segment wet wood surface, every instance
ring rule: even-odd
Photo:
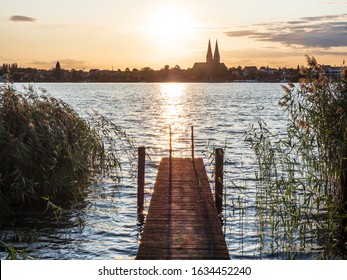
[[[137,259],[229,259],[229,256],[219,217],[217,211],[204,165],[203,160],[199,158],[193,161],[189,158],[173,158],[170,171],[170,158],[163,158],[160,164],[148,212],[137,255]]]

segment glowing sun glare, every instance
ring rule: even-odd
[[[160,85],[160,90],[164,99],[166,102],[164,111],[165,113],[165,117],[168,121],[168,122],[172,124],[177,123],[175,124],[179,123],[179,117],[182,113],[182,106],[184,102],[185,84],[179,83],[164,83]]]
[[[149,25],[147,28],[148,33],[153,36],[157,37],[158,39],[165,40],[175,40],[183,38],[187,33],[191,25],[191,21],[187,14],[182,10],[176,7],[164,7],[155,11],[151,17]]]

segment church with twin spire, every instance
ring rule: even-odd
[[[220,56],[218,44],[218,41],[216,40],[214,52],[214,54],[212,54],[212,53],[211,43],[209,39],[208,46],[206,57],[206,62],[196,62],[193,67],[192,69],[195,74],[196,78],[201,79],[207,80],[209,81],[218,80],[219,77],[223,77],[224,76],[226,71],[227,71],[227,66],[226,68],[225,64],[220,62]]]
[[[220,56],[218,47],[218,43],[216,39],[215,50],[214,54],[212,57],[212,52],[210,40],[209,39],[208,48],[208,49],[206,57],[206,63],[220,63]]]

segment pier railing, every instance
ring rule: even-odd
[[[223,178],[224,170],[223,172],[224,160],[224,149],[220,148],[216,148],[214,151],[214,190],[215,202],[218,213],[222,213],[223,209]],[[144,207],[145,171],[147,150],[145,146],[138,147],[138,161],[137,184],[137,205],[138,213],[142,214]],[[172,174],[172,160],[174,151],[173,150],[173,134],[171,126],[169,128],[169,156],[168,154],[170,164],[169,167],[171,172],[168,174]],[[195,152],[195,147],[194,128],[195,127],[191,126],[191,137],[190,142],[191,158],[194,166]],[[162,156],[165,157],[165,155]]]

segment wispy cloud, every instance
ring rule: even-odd
[[[33,65],[38,68],[46,68],[44,69],[54,68],[56,64],[57,61],[59,61],[61,65],[62,68],[66,69],[70,69],[74,68],[77,69],[86,68],[87,66],[87,62],[82,60],[66,59],[58,59],[55,61],[43,61],[35,60],[30,63],[32,65]]]
[[[297,46],[309,48],[317,48],[328,49],[334,47],[347,47],[347,14],[341,14],[339,15],[330,15],[317,17],[313,16],[309,17],[304,17],[294,21],[284,22],[275,22],[253,25],[249,26],[245,29],[225,32],[226,35],[232,37],[245,37],[254,39],[258,41],[277,42],[289,46]]]
[[[30,17],[19,15],[14,15],[10,17],[9,20],[15,22],[36,22],[37,20],[37,19]]]
[[[321,1],[323,2],[319,2],[319,4],[324,5],[347,5],[347,1]]]
[[[56,24],[43,24],[38,27],[45,30],[58,31],[78,32],[80,34],[84,34],[89,37],[91,37],[102,34],[109,33],[111,29],[103,26],[95,25],[74,24],[71,24],[60,23]]]
[[[83,60],[67,59],[66,59],[59,60],[59,61],[62,67],[69,68],[81,68],[86,67],[86,64],[87,62]]]

